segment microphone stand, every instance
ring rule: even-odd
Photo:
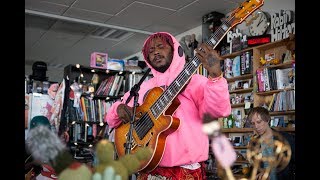
[[[144,74],[143,76],[138,83],[133,86],[130,91],[130,95],[127,99],[126,101],[126,105],[129,103],[133,96],[134,98],[133,111],[132,116],[130,122],[130,124],[129,133],[127,137],[127,141],[125,147],[125,153],[129,155],[132,147],[132,140],[133,126],[135,121],[136,107],[140,106],[139,105],[138,102],[139,96],[138,92],[142,83],[149,74],[151,70],[149,67]]]

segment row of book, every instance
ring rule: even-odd
[[[257,78],[258,91],[261,92],[273,90],[283,89],[287,88],[294,87],[294,82],[291,74],[294,74],[294,70],[293,68],[279,69],[261,68],[256,70]]]
[[[84,142],[84,143],[88,142],[92,142],[93,140],[97,135],[97,127],[100,125],[94,124],[85,124],[77,123],[72,126],[72,134],[73,142]],[[87,137],[92,137],[92,139],[91,139]]]
[[[124,77],[125,76],[117,74],[113,76],[111,76],[102,81],[100,85],[97,90],[96,89],[95,95],[100,96],[118,96],[121,88],[122,85],[123,87]]]
[[[71,142],[74,143],[78,143],[80,146],[82,142],[83,143],[93,143],[96,139],[107,138],[109,137],[109,127],[106,123],[102,126],[98,124],[94,123],[75,123],[70,130],[71,130],[72,139]],[[90,144],[86,144],[84,145],[88,145]]]
[[[204,68],[203,65],[202,63],[198,68],[196,72],[194,73],[199,74],[203,76],[208,77],[208,73],[207,69]]]
[[[287,91],[282,91],[278,93],[274,93],[272,97],[271,101],[269,105],[268,110],[272,112],[273,111],[286,111],[295,110],[295,90],[289,90]]]
[[[233,58],[226,58],[224,61],[224,67],[223,65],[224,71],[224,77],[229,78],[231,78],[247,74],[251,74],[252,72],[252,60],[253,58],[252,51],[246,51],[248,52],[243,52],[242,54],[237,56]]]
[[[103,122],[105,116],[108,110],[113,103],[113,101],[106,101],[99,99],[94,99],[82,96],[79,103],[79,107],[73,107],[71,104],[71,109],[69,112],[69,116],[71,120],[83,121],[96,122]],[[72,105],[73,100],[69,100]]]
[[[132,73],[128,75],[127,80],[127,84],[125,86],[125,92],[130,91],[133,86],[138,83],[139,83],[140,79],[142,78],[144,74],[142,73]],[[152,77],[151,74],[147,76],[144,81],[145,81],[151,78]]]

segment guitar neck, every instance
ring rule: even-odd
[[[179,74],[163,93],[155,103],[151,106],[150,110],[153,116],[157,119],[167,108],[172,101],[180,92],[187,83],[191,77],[197,70],[201,63],[197,56],[194,56],[191,61],[188,62],[183,69]],[[213,34],[206,43],[207,44],[213,47],[213,50],[223,38],[231,27],[232,18],[231,18],[222,23],[222,24]]]

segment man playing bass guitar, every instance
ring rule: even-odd
[[[187,179],[191,178],[200,180],[205,179],[204,163],[208,158],[209,143],[208,136],[202,132],[202,119],[204,113],[208,113],[215,118],[224,117],[228,116],[231,112],[231,108],[227,80],[223,77],[220,65],[221,56],[210,45],[203,43],[196,51],[196,57],[198,60],[208,72],[209,76],[208,78],[198,74],[194,74],[194,68],[199,67],[194,63],[186,63],[183,51],[178,41],[171,34],[164,32],[158,32],[149,36],[145,42],[142,51],[146,64],[150,67],[154,77],[142,83],[139,93],[139,97],[138,101],[139,105],[147,104],[150,99],[158,93],[152,89],[159,87],[165,92],[159,95],[156,102],[152,106],[148,106],[145,113],[136,120],[136,124],[133,134],[133,139],[136,145],[132,149],[142,146],[148,146],[158,151],[152,156],[160,162],[155,162],[149,161],[156,165],[148,170],[142,169],[138,176],[138,179],[152,179],[152,177],[159,177],[162,179]],[[121,138],[126,139],[126,132],[117,132],[117,128],[130,124],[133,102],[133,98],[127,105],[124,103],[131,93],[127,92],[124,96],[122,102],[118,101],[113,104],[105,117],[108,124],[111,128],[116,128],[115,143]],[[158,127],[165,121],[169,121],[168,126],[162,129]],[[120,143],[117,147],[118,154],[120,148],[124,148],[124,144]],[[158,128],[162,132],[157,132]],[[148,123],[148,126],[143,126]]]

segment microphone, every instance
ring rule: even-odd
[[[126,101],[126,104],[128,104],[132,98],[133,97],[137,95],[139,90],[140,90],[140,86],[145,79],[149,74],[151,70],[149,67],[145,72],[143,76],[138,83],[133,86],[130,91],[130,94]]]

